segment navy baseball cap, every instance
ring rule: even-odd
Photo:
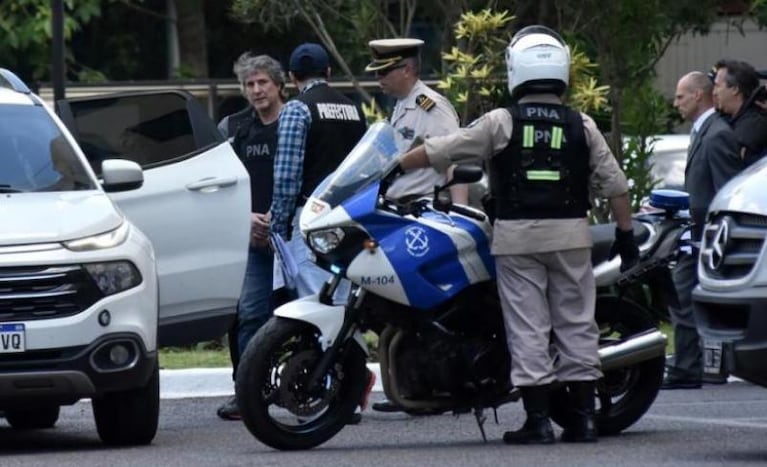
[[[305,43],[298,46],[291,54],[289,62],[289,71],[303,73],[316,72],[323,71],[329,67],[329,58],[325,49],[320,45],[316,43]]]

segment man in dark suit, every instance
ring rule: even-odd
[[[681,256],[673,274],[679,300],[679,308],[670,308],[674,332],[675,355],[673,364],[669,367],[662,389],[692,389],[701,387],[702,377],[702,359],[700,341],[696,328],[692,307],[691,294],[698,282],[697,272],[698,250],[708,208],[717,191],[743,168],[743,164],[738,153],[738,144],[733,130],[715,110],[712,93],[713,85],[703,72],[690,72],[680,79],[675,92],[674,105],[684,119],[692,123],[691,139],[685,172],[685,189],[690,195],[690,211],[693,223],[691,233],[694,246],[691,254]]]

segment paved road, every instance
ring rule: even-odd
[[[404,415],[366,412],[361,425],[347,428],[324,446],[308,452],[276,452],[253,439],[241,423],[218,420],[213,412],[225,397],[163,399],[160,431],[153,444],[144,448],[108,449],[99,443],[92,420],[90,403],[82,402],[63,410],[61,419],[56,429],[24,433],[11,431],[0,421],[0,465],[4,467],[27,466],[184,466],[232,466],[247,465],[270,466],[438,466],[560,465],[575,466],[670,466],[767,465],[767,390],[738,381],[724,386],[706,386],[703,390],[663,392],[646,416],[621,436],[601,439],[597,445],[567,445],[516,447],[505,446],[500,440],[503,431],[521,424],[524,415],[520,404],[510,404],[499,411],[500,425],[487,423],[489,443],[483,444],[473,418],[468,416],[454,417],[450,415],[417,418]]]

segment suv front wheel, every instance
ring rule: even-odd
[[[157,363],[146,386],[126,391],[111,393],[93,399],[93,412],[98,433],[102,441],[108,445],[140,445],[149,444],[153,439],[156,433],[159,419],[159,366]]]

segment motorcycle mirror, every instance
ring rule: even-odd
[[[470,165],[459,165],[454,168],[451,181],[442,186],[437,185],[434,187],[433,202],[433,207],[439,211],[448,212],[453,203],[449,202],[445,202],[440,199],[439,194],[451,186],[458,184],[466,184],[478,182],[483,178],[483,171],[481,167]]]
[[[446,184],[440,187],[435,187],[435,197],[437,192],[442,191],[456,184],[466,184],[478,182],[482,179],[483,171],[481,167],[470,165],[459,165],[454,168],[452,179]]]

